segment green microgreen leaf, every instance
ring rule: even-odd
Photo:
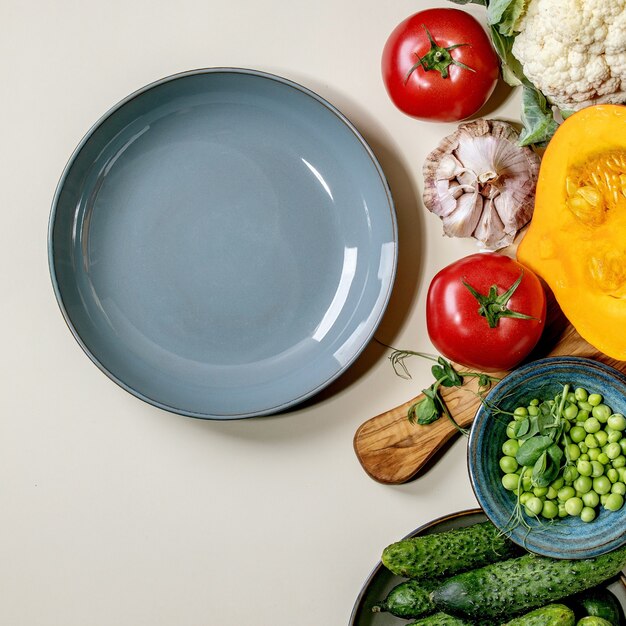
[[[533,466],[539,458],[553,443],[553,439],[547,436],[537,435],[526,440],[519,448],[516,455],[516,459],[519,464],[523,466]]]

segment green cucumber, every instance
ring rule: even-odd
[[[439,610],[464,616],[485,618],[516,614],[557,601],[565,597],[594,587],[618,574],[626,565],[626,546],[592,559],[576,560],[561,560],[529,554],[453,576],[436,588],[431,597]]]
[[[574,612],[569,608],[562,604],[552,604],[539,608],[516,618],[506,623],[504,626],[574,626],[576,621]]]
[[[577,595],[567,600],[572,606],[579,617],[589,616],[600,617],[608,621],[616,626],[620,626],[624,618],[624,614],[620,604],[616,597],[607,589],[600,588],[596,588]]]
[[[588,616],[584,617],[576,623],[576,626],[614,626],[614,624],[607,620],[600,617],[594,616]]]
[[[452,616],[441,612],[439,612],[410,623],[406,626],[474,626],[475,622]]]
[[[401,583],[393,588],[384,600],[372,608],[372,612],[388,612],[397,617],[408,618],[416,618],[424,616],[434,612],[435,608],[430,596],[438,581],[425,581],[421,582],[411,579]]]
[[[406,539],[392,544],[385,548],[382,555],[382,562],[390,571],[399,576],[418,579],[423,578],[429,579],[447,576],[479,567],[505,559],[517,554],[519,549],[490,522],[482,522],[471,526],[439,533]]]

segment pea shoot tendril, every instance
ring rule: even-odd
[[[384,346],[392,350],[392,354],[388,357],[396,374],[401,377],[407,379],[412,378],[405,361],[408,357],[417,356],[435,363],[431,366],[431,372],[435,380],[430,386],[422,390],[424,397],[410,407],[407,416],[409,421],[413,424],[426,425],[432,423],[443,416],[447,417],[459,432],[468,436],[468,430],[459,426],[450,412],[441,393],[441,387],[455,387],[462,388],[467,378],[477,378],[479,389],[478,393],[482,401],[484,393],[493,384],[501,379],[482,373],[465,370],[458,371],[449,360],[426,353],[396,349],[379,341]]]

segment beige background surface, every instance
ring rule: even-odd
[[[403,402],[428,383],[428,365],[412,363],[413,382],[396,378],[383,350],[371,344],[348,373],[314,401],[286,415],[227,423],[205,422],[173,415],[146,405],[113,384],[84,355],[63,322],[50,285],[46,246],[47,222],[54,189],[68,157],[85,132],[111,106],[137,88],[175,72],[210,66],[242,66],[284,75],[316,91],[346,114],[371,144],[388,177],[396,201],[400,235],[400,261],[394,295],[377,337],[405,349],[431,350],[424,324],[424,297],[430,279],[443,265],[476,250],[471,242],[442,238],[440,221],[426,212],[420,200],[423,157],[456,125],[419,123],[397,112],[384,92],[379,69],[381,47],[396,24],[418,9],[450,3],[396,0],[319,0],[315,2],[176,0],[0,1],[1,171],[2,364],[0,404],[0,624],[11,626],[238,626],[332,626],[346,624],[357,594],[384,547],[432,518],[476,505],[466,473],[464,441],[458,440],[426,476],[396,488],[377,484],[364,474],[352,450],[352,436],[363,420]],[[483,114],[509,120],[518,119],[518,94],[501,87]],[[467,9],[483,19],[480,7]]]

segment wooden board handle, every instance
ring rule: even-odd
[[[424,397],[420,395],[403,404],[368,420],[357,429],[353,443],[356,455],[367,474],[376,481],[389,484],[399,484],[415,478],[458,432],[449,419],[441,418],[428,426],[410,424],[407,414],[411,405]],[[626,373],[626,362],[617,361],[602,354],[581,338],[571,325],[566,325],[561,333],[553,319],[549,325],[548,332],[542,340],[541,352],[533,357],[565,355],[578,356],[597,359]],[[477,379],[473,378],[462,388],[442,388],[442,395],[451,413],[460,426],[466,427],[471,424],[480,401],[475,392],[477,388]],[[494,376],[505,376],[506,371]]]

